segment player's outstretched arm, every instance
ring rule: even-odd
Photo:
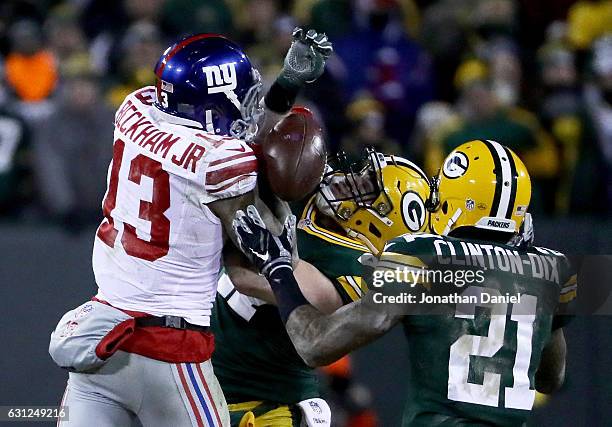
[[[307,365],[314,367],[327,365],[356,349],[368,344],[386,333],[401,320],[402,316],[390,311],[384,306],[374,303],[371,293],[366,293],[362,299],[342,307],[329,315],[325,315],[318,311],[312,305],[300,305],[288,314],[285,326],[294,346]],[[284,283],[280,286],[290,286],[290,283]]]
[[[270,304],[276,305],[276,299],[269,283],[265,277],[257,272],[254,267],[242,253],[232,245],[227,245],[224,249],[224,265],[227,273],[234,286],[240,293],[260,299]],[[342,300],[331,281],[312,265],[300,259],[294,269],[294,273],[303,294],[310,304],[323,313],[332,313],[343,305]]]
[[[237,211],[241,210],[245,210],[248,205],[256,205],[267,228],[275,234],[279,234],[282,229],[282,223],[291,212],[287,209],[285,216],[278,218],[271,211],[257,196],[255,190],[238,196],[223,199],[212,202],[207,205],[211,210],[221,221],[225,233],[236,246],[239,247],[235,234],[232,230],[232,222]]]
[[[552,331],[551,339],[544,349],[542,355],[539,367],[535,375],[535,384],[536,390],[542,393],[549,394],[555,392],[563,385],[565,377],[566,355],[566,344],[562,327]]]
[[[255,206],[249,206],[246,211],[238,211],[233,225],[241,250],[268,280],[277,300],[281,317],[285,321],[287,330],[297,351],[309,366],[318,366],[328,364],[353,350],[370,342],[385,333],[401,319],[401,315],[391,313],[375,303],[369,294],[359,301],[346,306],[329,315],[324,315],[309,304],[301,291],[293,273],[290,254],[293,243],[295,217],[291,217],[285,224],[283,233],[278,236],[273,235],[267,230]]]
[[[225,234],[232,241],[233,245],[225,245],[224,252],[224,260],[226,268],[231,280],[239,291],[244,294],[258,298],[271,303],[275,301],[274,296],[266,280],[257,274],[254,268],[247,261],[237,248],[239,248],[235,233],[232,230],[232,222],[237,211],[243,210],[250,205],[257,205],[267,228],[278,234],[282,229],[282,223],[290,213],[289,209],[276,211],[279,213],[284,212],[285,216],[277,218],[267,206],[258,197],[255,189],[239,196],[219,200],[212,202],[207,205],[211,210],[221,221]]]
[[[293,41],[285,57],[281,72],[265,97],[265,105],[266,109],[265,120],[258,133],[257,139],[264,138],[272,127],[291,109],[299,92],[303,86],[316,80],[323,74],[326,61],[333,52],[333,47],[324,33],[318,33],[314,30],[305,31],[300,28],[295,28],[293,32]]]

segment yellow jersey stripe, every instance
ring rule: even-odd
[[[564,288],[569,287],[573,285],[577,285],[577,275],[575,274],[571,276],[565,284],[563,284],[562,288]]]
[[[427,266],[422,260],[417,257],[409,255],[395,253],[393,252],[383,252],[380,260],[394,262],[403,265],[409,265],[415,267],[421,267],[426,268]]]
[[[363,252],[369,252],[368,248],[360,242],[325,229],[317,225],[315,221],[316,217],[316,211],[312,198],[304,210],[305,211],[300,221],[308,221],[307,225],[301,225],[299,228],[308,233],[324,240],[328,242]]]
[[[360,299],[359,295],[358,295],[354,289],[348,281],[346,276],[342,276],[337,278],[337,280],[341,285],[346,293],[352,301],[356,301]]]
[[[571,291],[575,291],[577,289],[577,285],[572,285],[574,286],[568,286],[561,289],[561,294],[563,294],[567,293]]]
[[[577,290],[574,290],[567,293],[561,294],[559,298],[559,302],[562,303],[567,303],[575,298],[577,294],[576,291]]]
[[[262,404],[264,402],[262,401],[248,401],[246,402],[242,402],[234,404],[228,404],[228,409],[233,412],[236,411],[249,411]]]
[[[351,283],[362,297],[365,292],[367,292],[367,287],[362,277],[358,276],[349,276],[348,279],[349,283]]]

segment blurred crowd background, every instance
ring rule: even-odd
[[[373,145],[382,151],[406,156],[423,165],[429,174],[435,174],[445,154],[463,142],[476,138],[494,139],[516,150],[529,168],[534,185],[531,211],[545,221],[557,221],[540,235],[551,238],[579,223],[573,237],[582,236],[578,251],[606,243],[605,231],[596,229],[612,212],[612,0],[96,0],[1,0],[0,5],[0,221],[10,225],[4,228],[6,267],[22,262],[11,254],[38,254],[43,270],[14,268],[18,283],[38,284],[37,292],[51,300],[74,294],[90,292],[79,283],[91,268],[72,260],[88,259],[90,241],[71,243],[71,235],[98,225],[108,165],[112,157],[113,113],[127,93],[154,82],[153,67],[164,48],[188,33],[213,32],[227,35],[243,45],[269,87],[280,69],[294,26],[311,27],[328,34],[336,49],[321,80],[306,89],[299,101],[313,109],[324,125],[331,153],[341,149],[356,159],[364,146]],[[326,369],[327,398],[333,404],[338,425],[376,426],[369,390],[353,380],[352,360],[344,359]],[[13,363],[32,363],[26,371],[48,375],[45,354],[36,359],[16,357]],[[578,400],[580,416],[593,416],[597,398]],[[17,299],[14,286],[5,299],[18,308],[26,304],[26,294]],[[12,383],[25,400],[30,392],[19,377]],[[40,307],[38,311],[54,319],[56,309]],[[586,373],[575,375],[573,381],[594,381]],[[46,329],[40,325],[38,334],[46,340]],[[58,293],[48,280],[67,290]],[[584,349],[590,349],[594,340],[585,340]],[[12,234],[13,224],[25,225]],[[379,381],[383,392],[390,382]],[[64,381],[59,372],[55,382]]]
[[[291,40],[292,29],[298,25],[327,32],[337,52],[329,61],[324,77],[305,91],[300,101],[314,109],[324,123],[331,152],[341,149],[357,158],[365,145],[377,145],[383,152],[401,154],[423,164],[427,172],[434,175],[446,153],[464,141],[475,138],[493,138],[519,152],[535,181],[531,212],[552,216],[583,215],[607,216],[612,209],[612,1],[608,0],[284,0],[2,0],[0,7],[0,218],[28,222],[55,222],[72,231],[99,222],[107,166],[111,157],[113,111],[130,91],[154,82],[153,67],[163,49],[183,34],[202,32],[224,33],[243,45],[269,85],[274,80]]]

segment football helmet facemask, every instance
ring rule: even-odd
[[[428,212],[426,205],[430,192],[430,184],[422,170],[412,162],[397,156],[387,156],[372,149],[366,149],[361,161],[350,164],[345,154],[341,153],[330,159],[316,198],[316,204],[320,211],[334,219],[346,232],[348,236],[361,241],[375,254],[381,253],[387,241],[404,234],[426,231],[428,222]]]

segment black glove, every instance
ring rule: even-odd
[[[282,233],[278,236],[274,236],[266,227],[257,210],[254,205],[249,205],[246,210],[246,214],[241,210],[237,211],[232,224],[241,250],[251,262],[255,265],[262,275],[268,278],[273,272],[283,268],[287,268],[292,270],[292,250],[294,243],[296,217],[293,215],[288,216],[285,222]]]

